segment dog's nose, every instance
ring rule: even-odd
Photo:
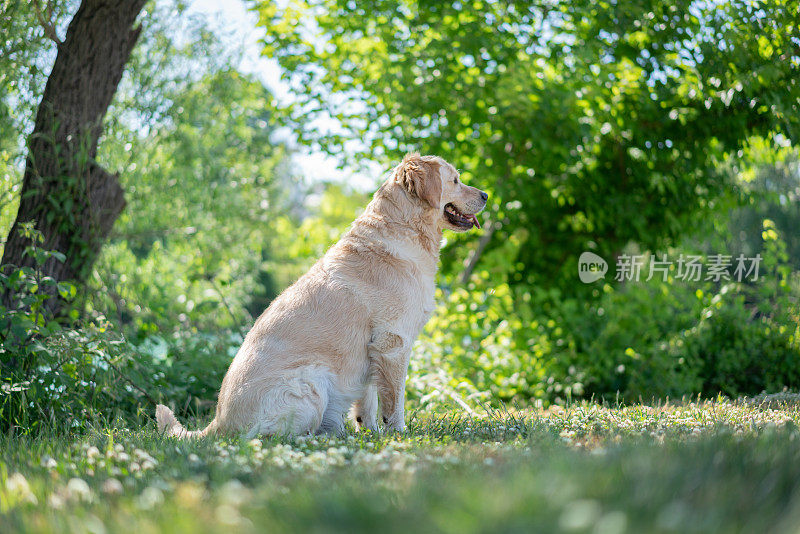
[[[485,201],[487,201],[488,198],[488,194],[485,192],[481,191],[480,195],[482,200]]]

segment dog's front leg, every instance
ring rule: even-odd
[[[382,417],[384,423],[388,429],[402,432],[405,428],[404,416],[405,385],[410,355],[410,343],[406,343],[401,336],[388,332],[384,332],[375,336],[369,346],[370,364],[371,364],[379,398]]]
[[[358,429],[366,429],[374,431],[378,430],[377,421],[378,400],[377,387],[373,379],[366,386],[362,397],[356,401],[352,412],[352,416]]]

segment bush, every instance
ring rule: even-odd
[[[34,258],[35,268],[5,266],[0,275],[0,289],[11,296],[9,305],[0,308],[0,386],[2,393],[0,404],[0,423],[2,430],[37,431],[46,426],[74,428],[112,406],[125,406],[137,401],[139,397],[124,387],[108,387],[120,381],[115,368],[120,358],[118,347],[121,341],[108,334],[107,324],[101,320],[74,328],[64,328],[64,322],[74,323],[76,315],[74,310],[58,320],[52,313],[50,303],[56,297],[70,301],[77,292],[72,284],[57,281],[42,274],[41,267],[48,259],[66,260],[61,253],[41,249],[42,236],[29,225],[23,227],[23,233],[33,244],[26,249],[26,254]]]
[[[78,319],[75,309],[60,318],[54,317],[47,304],[58,295],[67,300],[76,295],[75,286],[42,275],[38,268],[16,268],[8,265],[0,276],[0,287],[15,296],[13,303],[0,309],[0,428],[3,432],[36,433],[45,430],[73,430],[87,427],[101,420],[106,421],[121,418],[128,422],[140,423],[143,415],[149,417],[156,402],[165,402],[182,408],[183,413],[206,415],[230,360],[241,342],[240,334],[224,332],[215,336],[191,334],[164,339],[151,335],[136,345],[115,332],[113,326],[101,316],[90,321]],[[25,231],[34,244],[27,251],[40,266],[51,257],[64,262],[63,255],[40,248],[41,236],[28,225]]]
[[[149,336],[137,344],[129,344],[129,350],[136,355],[136,364],[148,373],[141,378],[159,402],[173,406],[179,415],[206,418],[213,413],[216,396],[227,368],[243,340],[240,333],[223,330],[214,334],[190,332],[172,335],[166,338],[156,335]]]
[[[707,396],[721,393],[733,397],[743,395],[754,395],[765,391],[774,392],[786,387],[797,389],[800,385],[800,345],[797,341],[797,330],[788,324],[782,324],[771,317],[754,315],[752,308],[746,305],[745,295],[734,290],[720,293],[714,305],[708,308],[697,325],[672,339],[666,352],[673,360],[687,361],[700,386],[694,388]]]
[[[514,292],[507,284],[493,284],[487,276],[475,275],[470,288],[461,288],[439,298],[442,303],[422,336],[415,365],[418,373],[450,374],[449,386],[464,392],[469,399],[528,403],[532,398],[554,403],[581,397],[612,400],[649,400],[671,397],[726,394],[733,397],[800,387],[800,334],[798,327],[800,285],[787,262],[786,251],[773,224],[765,220],[762,271],[758,281],[745,283],[682,282],[673,278],[614,286],[607,284],[597,288],[597,295],[589,299],[564,298],[556,289]],[[438,378],[439,389],[445,392],[444,379]]]
[[[438,290],[436,299],[440,304],[421,336],[412,359],[410,389],[412,396],[428,396],[478,401],[504,402],[525,401],[532,398],[544,398],[562,390],[562,385],[548,381],[546,370],[561,341],[553,339],[563,332],[555,323],[535,314],[530,306],[517,304],[512,289],[506,284],[499,284],[493,287],[484,279],[463,288],[455,288],[448,294]]]

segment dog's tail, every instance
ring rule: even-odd
[[[158,430],[166,436],[174,436],[183,439],[201,437],[205,436],[216,429],[216,420],[212,421],[205,429],[197,431],[188,431],[176,418],[173,412],[166,405],[158,404],[156,407],[156,415]]]

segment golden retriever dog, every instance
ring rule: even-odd
[[[461,232],[480,226],[475,215],[485,207],[488,194],[461,182],[458,171],[440,157],[408,154],[374,195],[363,214],[357,218],[344,236],[301,278],[277,297],[256,321],[231,364],[221,386],[214,420],[202,431],[187,432],[168,407],[159,404],[156,413],[159,430],[178,437],[204,436],[216,433],[239,433],[251,437],[258,435],[295,435],[319,433],[342,433],[349,409],[359,428],[377,430],[378,399],[383,422],[389,430],[404,431],[405,384],[412,344],[434,310],[434,289],[443,229]]]

